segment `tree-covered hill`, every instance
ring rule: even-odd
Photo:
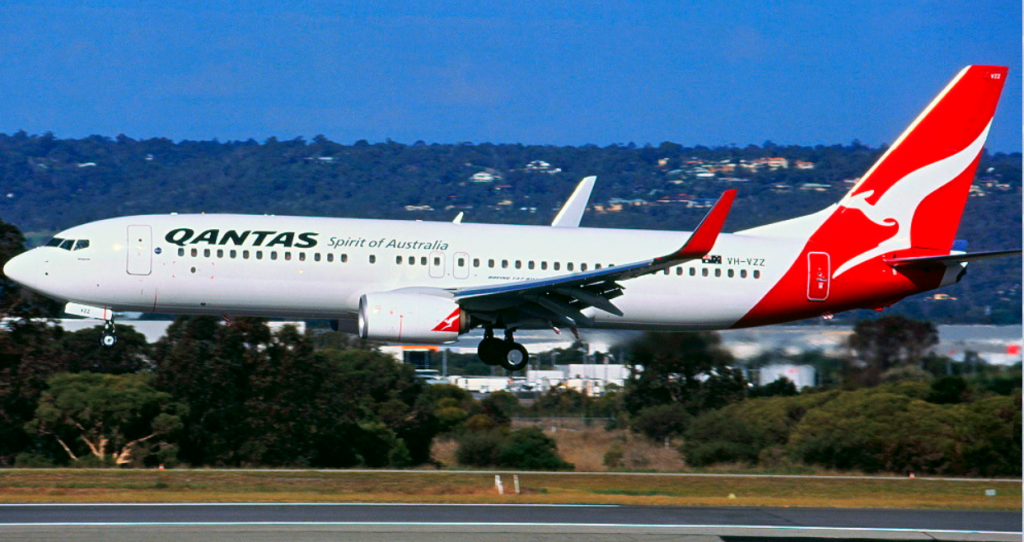
[[[739,188],[739,196],[725,229],[732,231],[814,212],[838,200],[884,150],[858,144],[805,147],[766,144],[746,147],[685,147],[677,144],[562,147],[513,144],[402,144],[397,142],[338,144],[325,138],[231,142],[93,137],[63,140],[49,134],[40,135],[0,134],[0,219],[14,224],[36,241],[64,228],[97,219],[132,214],[179,212],[227,212],[437,220],[450,220],[462,210],[469,222],[546,224],[583,175],[599,176],[584,226],[691,230],[705,213],[707,202],[728,188]],[[944,322],[1020,323],[1021,261],[1016,257],[972,264],[966,281],[943,291],[954,299],[916,299],[897,304],[894,311]],[[959,233],[976,250],[1020,247],[1021,223],[1021,154],[985,154]]]

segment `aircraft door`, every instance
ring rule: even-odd
[[[825,301],[829,295],[831,270],[830,269],[830,257],[828,253],[818,252],[810,252],[808,255],[808,285],[807,296],[809,301]]]
[[[466,279],[469,275],[469,255],[464,252],[459,252],[454,254],[453,259],[453,274],[456,279]]]
[[[443,278],[445,275],[445,256],[443,252],[439,251],[434,251],[430,253],[429,270],[429,276],[433,278]]]
[[[133,275],[147,275],[151,274],[152,266],[152,234],[151,227],[147,225],[133,225],[127,227],[127,273]]]

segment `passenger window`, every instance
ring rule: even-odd
[[[721,270],[720,268],[716,268],[715,271],[715,277],[721,277]]]
[[[474,258],[473,261],[473,267],[476,268],[480,267],[480,261],[478,258]]]
[[[298,253],[298,257],[299,261],[305,261],[306,259],[306,253]]]
[[[218,259],[219,258],[223,258],[224,253],[223,249],[218,249],[216,253]]]
[[[522,263],[520,260],[516,260],[515,263],[515,268],[517,269],[521,269],[522,267]]]
[[[329,262],[333,262],[334,258],[334,257],[333,253],[330,253],[326,254],[326,261]]]
[[[434,257],[433,260],[433,265],[437,266],[441,265],[441,261],[440,257]]]
[[[91,241],[87,240],[78,240],[75,244],[73,250],[78,251],[76,250],[81,250],[89,247]]]
[[[236,259],[237,255],[237,251],[233,249],[231,249],[229,255],[231,259]]]
[[[734,276],[734,270],[730,268],[730,269],[727,270],[727,274],[728,278],[733,278]]]
[[[416,257],[414,256],[410,256],[408,259],[409,266],[410,265],[415,265],[416,263]]]
[[[740,272],[740,278],[747,278],[747,272],[745,269],[741,269]]]
[[[582,263],[581,266],[581,271],[587,271],[588,267],[586,263]]]
[[[261,251],[256,251],[255,254],[257,260],[262,260],[263,256],[263,252]]]
[[[488,265],[490,268],[494,268],[495,266],[495,260],[491,259],[488,260]]]
[[[573,271],[574,269],[574,263],[570,262],[568,264],[567,262],[566,269],[569,271]]]
[[[198,249],[194,248],[192,248],[190,252],[191,256],[193,257],[197,257],[198,255]]]
[[[701,273],[703,277],[706,277],[710,274],[709,273],[707,268],[702,268],[701,271]]]
[[[270,255],[271,260],[277,260],[277,253],[276,251],[272,251],[271,250]]]
[[[556,271],[560,270],[560,262],[554,262],[553,265],[553,269]]]
[[[535,268],[535,264],[534,261],[529,261],[528,264],[528,269],[532,270]]]
[[[663,271],[664,276],[665,275],[669,275],[670,271],[669,268],[665,268]]]
[[[457,261],[457,265],[458,267],[462,267],[465,266],[465,259],[460,257]]]
[[[292,258],[292,254],[290,251],[286,251],[284,254],[284,258],[286,261],[290,261]]]
[[[758,270],[754,270],[753,273],[753,278],[755,279],[759,279],[761,276],[761,272]]]
[[[425,257],[421,257],[421,264],[423,265],[427,265],[427,257],[423,256]]]
[[[374,255],[370,255],[369,258],[369,263],[374,264],[376,261],[376,256]]]
[[[501,266],[503,269],[507,269],[508,267],[508,260],[502,260],[501,265]]]
[[[396,256],[396,264],[401,264],[403,260],[402,261],[402,256],[398,255],[400,256]]]
[[[211,255],[211,250],[209,249],[204,249],[203,251],[203,255],[205,258],[209,258]]]
[[[243,259],[249,259],[250,256],[250,252],[247,250],[243,250],[242,255]]]
[[[595,264],[595,269],[600,269],[602,268],[602,264],[598,263],[599,264]]]
[[[321,261],[321,253],[314,253],[314,261],[318,262]]]
[[[183,248],[179,248],[178,251],[178,255],[179,257],[183,257],[185,254],[185,249]]]
[[[340,260],[343,264],[344,263],[348,261],[347,253],[343,253],[340,258]]]
[[[542,261],[540,266],[541,270],[547,270],[547,263],[546,261]]]
[[[676,272],[677,276],[679,276],[683,275],[683,268],[677,266],[676,268]]]
[[[692,267],[690,267],[689,270],[689,275],[691,276],[695,276],[696,274],[696,268]]]

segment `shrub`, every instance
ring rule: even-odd
[[[682,435],[688,424],[690,416],[686,408],[682,404],[675,403],[645,408],[639,411],[631,420],[631,426],[633,430],[655,441],[660,442],[674,436]]]
[[[788,441],[792,430],[808,411],[835,398],[839,392],[829,392],[798,396],[752,399],[700,415],[692,421],[685,434],[685,439],[680,451],[688,463],[696,467],[725,462],[744,462],[754,464],[758,463],[765,449],[785,445]]]
[[[563,460],[558,456],[556,444],[554,440],[547,436],[537,427],[529,427],[513,431],[509,435],[499,450],[498,465],[502,467],[541,470],[566,470],[573,469],[574,465]]]
[[[458,463],[462,465],[486,467],[499,465],[499,451],[505,438],[499,431],[480,431],[466,433],[458,438],[456,456]]]
[[[957,417],[952,409],[881,389],[869,389],[847,393],[809,413],[794,431],[789,444],[790,453],[797,459],[831,468],[897,472],[944,472],[950,467],[950,459],[946,452],[955,447],[954,432]]]

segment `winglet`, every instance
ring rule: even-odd
[[[730,189],[725,191],[681,248],[672,254],[658,258],[654,263],[661,263],[667,261],[693,259],[702,257],[711,251],[718,237],[721,232],[737,191],[736,189]]]
[[[551,225],[553,227],[573,228],[578,227],[588,204],[597,176],[588,176],[582,180],[556,216]]]
[[[453,221],[454,224],[461,224],[464,216],[464,212],[460,211]]]

